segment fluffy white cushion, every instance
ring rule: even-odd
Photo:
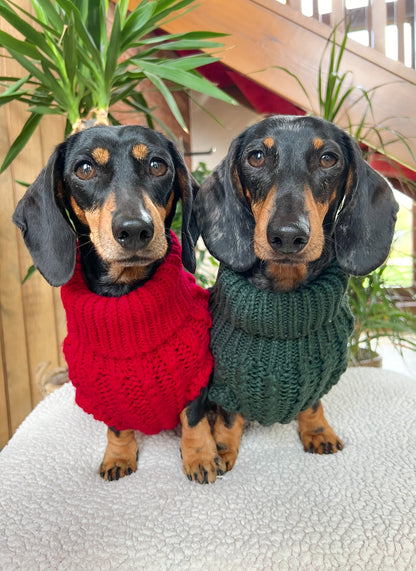
[[[140,451],[138,472],[115,482],[105,482],[96,474],[106,445],[106,427],[75,406],[73,386],[66,385],[47,398],[32,412],[0,455],[0,565],[1,569],[219,569],[280,569],[324,570],[343,569],[416,569],[416,381],[388,371],[361,368],[348,370],[339,382],[323,400],[327,418],[345,444],[345,450],[335,455],[321,456],[304,453],[297,434],[297,422],[265,428],[252,424],[245,429],[236,466],[213,485],[202,486],[188,481],[182,473],[179,449],[179,430],[148,437],[137,434]]]

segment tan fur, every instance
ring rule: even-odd
[[[221,416],[219,414],[213,428],[213,436],[216,444],[218,452],[225,465],[226,470],[228,471],[232,469],[237,458],[240,442],[244,424],[244,420],[241,414],[237,414],[235,418],[234,423],[230,428],[227,428]]]
[[[354,177],[353,169],[350,167],[348,172],[347,179],[345,187],[345,196],[347,196],[351,190]]]
[[[123,477],[137,470],[137,453],[138,449],[133,430],[128,430],[120,431],[117,435],[109,428],[107,434],[108,442],[103,461],[99,469],[99,472],[105,480],[110,480],[119,479],[116,477]]]
[[[263,142],[266,147],[270,149],[273,145],[274,147],[274,139],[271,137],[266,137]]]
[[[167,202],[167,204],[165,210],[165,216],[164,220],[170,213],[172,208],[174,197],[174,193],[173,190]]]
[[[93,158],[96,163],[102,166],[107,164],[110,158],[110,154],[108,150],[100,147],[98,147],[93,150],[92,155]]]
[[[274,289],[282,291],[290,291],[296,287],[305,280],[307,273],[307,268],[306,264],[301,264],[293,265],[274,263],[270,262],[268,265],[267,270],[268,275],[273,278],[274,284]]]
[[[182,426],[181,451],[184,473],[190,479],[203,483],[207,482],[211,483],[215,482],[218,470],[225,472],[226,470],[225,464],[218,454],[215,440],[211,432],[210,425],[206,416],[194,427],[190,427],[188,422],[186,409],[181,412],[180,418]]]
[[[134,282],[143,280],[147,278],[149,270],[148,266],[134,266],[124,267],[118,263],[114,262],[109,264],[108,273],[114,283],[123,284],[130,284]]]
[[[148,195],[144,193],[144,203],[152,218],[154,226],[154,237],[146,249],[151,252],[151,256],[155,259],[160,259],[166,255],[168,246],[165,235],[165,228],[164,224],[166,217],[166,208],[153,203]]]
[[[116,207],[116,201],[114,192],[110,194],[106,201],[101,208],[97,208],[93,210],[84,212],[87,223],[90,229],[90,238],[100,256],[106,261],[112,260],[116,251],[120,251],[121,249],[116,243],[112,234],[112,214]]]
[[[312,192],[309,187],[305,187],[305,202],[308,213],[309,221],[311,229],[311,235],[308,243],[304,250],[304,256],[308,262],[316,260],[321,256],[324,243],[324,235],[322,225],[322,223],[328,210],[329,204],[316,202],[313,197]]]
[[[316,137],[313,141],[313,145],[316,150],[318,150],[323,147],[324,143],[322,139],[318,137]]]
[[[78,205],[72,195],[70,199],[70,200],[72,208],[76,216],[84,225],[88,225],[87,220],[85,213]]]
[[[251,207],[256,224],[254,234],[254,250],[257,257],[263,260],[273,259],[275,254],[267,240],[267,228],[273,208],[274,199],[276,191],[276,187],[273,187],[269,192],[264,202],[252,202]]]
[[[326,420],[321,402],[317,407],[313,406],[298,414],[298,431],[305,451],[321,454],[330,453],[336,453],[344,447],[343,443],[337,436]]]
[[[164,222],[166,217],[166,209],[159,205],[155,205],[148,196],[144,195],[145,206],[152,218],[154,226],[154,237],[145,249],[140,251],[139,256],[143,258],[143,263],[132,266],[128,266],[124,263],[125,253],[123,249],[114,238],[112,231],[112,221],[113,213],[116,208],[116,198],[112,192],[102,207],[83,212],[72,199],[72,204],[76,214],[90,229],[90,236],[91,240],[102,259],[110,264],[109,272],[115,283],[128,283],[146,278],[147,266],[153,261],[163,258],[166,254],[168,245],[165,234]]]
[[[138,160],[142,160],[146,157],[148,153],[148,149],[146,145],[142,143],[135,145],[132,150],[132,156]]]

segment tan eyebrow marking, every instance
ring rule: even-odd
[[[110,156],[110,154],[108,150],[100,147],[98,147],[93,150],[92,155],[92,156],[96,163],[100,165],[104,165],[108,163]]]
[[[135,145],[132,150],[132,153],[134,157],[138,160],[142,160],[146,157],[148,153],[148,149],[146,145],[142,143]]]
[[[266,147],[270,149],[273,145],[274,147],[274,139],[271,137],[267,137],[263,142]]]
[[[324,144],[323,140],[319,138],[315,138],[313,142],[313,145],[315,149],[319,150]]]

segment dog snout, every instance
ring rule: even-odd
[[[271,247],[276,253],[284,255],[294,255],[302,251],[306,246],[310,239],[310,225],[306,219],[293,222],[287,222],[283,224],[277,223],[273,221],[270,222],[267,229],[267,239]]]
[[[123,214],[114,216],[112,224],[112,230],[114,238],[124,249],[136,251],[143,249],[150,243],[154,235],[154,225],[152,219],[146,220],[143,218],[137,218]]]

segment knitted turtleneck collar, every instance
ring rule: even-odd
[[[131,428],[148,433],[155,433],[175,426],[184,407],[199,394],[201,388],[207,384],[212,367],[212,359],[209,349],[209,330],[211,319],[208,310],[208,293],[197,285],[194,277],[182,270],[181,249],[175,235],[171,232],[172,244],[171,251],[150,280],[134,291],[120,297],[103,297],[91,292],[84,281],[78,260],[74,277],[60,290],[67,317],[68,335],[64,342],[64,351],[69,369],[69,376],[76,388],[76,402],[96,418],[119,430]]]
[[[339,311],[339,307],[344,298],[348,281],[348,277],[335,261],[327,269],[323,274],[310,283],[288,292],[278,292],[258,289],[246,278],[224,267],[220,270],[217,283],[215,296],[218,304],[221,297],[223,315],[230,318],[235,326],[252,335],[275,339],[293,339],[310,334],[320,329],[323,325],[334,318]]]
[[[337,262],[333,262],[320,276],[313,281],[290,292],[273,292],[260,290],[252,285],[245,277],[221,266],[211,297],[210,304],[213,320],[211,332],[211,347],[214,357],[214,381],[210,391],[210,398],[227,410],[241,412],[247,420],[256,420],[264,424],[291,421],[297,413],[309,407],[328,391],[338,380],[347,365],[347,342],[353,326],[353,319],[349,309],[346,291],[348,276],[342,271]]]

